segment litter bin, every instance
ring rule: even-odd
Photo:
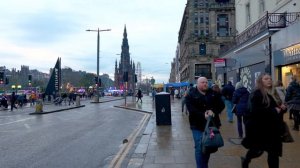
[[[166,92],[160,92],[155,95],[155,99],[156,113],[156,124],[159,125],[171,125],[171,111],[170,98],[170,94]]]
[[[36,108],[35,112],[38,113],[43,112],[43,103],[41,99],[40,99],[36,101]]]

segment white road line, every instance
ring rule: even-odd
[[[20,122],[31,119],[36,118],[34,117],[31,117],[23,119],[10,122],[2,124],[0,124],[0,127],[2,125],[6,125],[15,123]]]
[[[123,161],[125,157],[134,144],[135,140],[143,128],[144,126],[147,122],[151,115],[149,114],[145,114],[138,126],[129,136],[127,139],[128,139],[128,143],[124,144],[124,145],[111,162],[109,166],[109,168],[120,168]]]

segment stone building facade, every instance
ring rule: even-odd
[[[287,87],[291,80],[291,76],[300,76],[300,52],[287,53],[290,51],[300,51],[300,36],[299,32],[300,26],[300,6],[297,0],[259,0],[255,1],[243,0],[235,1],[236,11],[236,28],[238,32],[235,37],[233,42],[225,50],[221,52],[221,57],[226,59],[226,66],[225,70],[217,70],[217,78],[224,81],[222,82],[230,81],[234,84],[240,81],[250,92],[255,86],[255,82],[258,76],[263,73],[267,73],[271,74],[274,81],[281,80],[283,83],[284,87]]]
[[[196,79],[201,76],[204,76],[211,80],[216,80],[214,60],[219,57],[219,53],[221,48],[232,41],[236,31],[235,28],[235,13],[234,0],[187,0],[187,3],[183,15],[179,32],[178,40],[179,46],[179,74],[180,82],[186,82],[195,83]]]

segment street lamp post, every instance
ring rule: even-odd
[[[96,87],[97,92],[95,102],[99,102],[99,96],[100,98],[99,89],[99,63],[100,55],[99,57],[100,53],[100,32],[105,31],[111,31],[111,29],[100,29],[98,28],[97,30],[93,30],[89,29],[85,31],[97,32],[97,89]]]

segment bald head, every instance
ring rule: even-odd
[[[205,92],[208,88],[208,81],[206,77],[199,77],[197,81],[197,87],[199,91]]]

